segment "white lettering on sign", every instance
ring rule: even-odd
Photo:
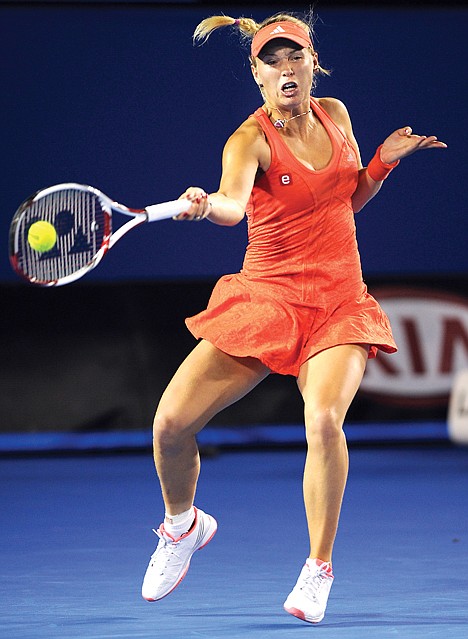
[[[468,366],[468,299],[461,297],[432,290],[393,289],[374,290],[374,295],[388,315],[399,351],[391,356],[380,352],[375,360],[370,360],[361,388],[364,391],[384,397],[406,400],[429,400],[439,401],[448,398],[455,374]]]

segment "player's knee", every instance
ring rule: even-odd
[[[155,446],[159,449],[168,451],[176,449],[180,446],[180,443],[186,433],[186,426],[182,420],[178,419],[176,415],[169,413],[158,411],[155,416],[153,424],[153,441]]]
[[[307,440],[309,444],[315,446],[319,445],[327,447],[342,439],[342,418],[333,408],[327,407],[317,407],[313,409],[306,409],[305,418]]]

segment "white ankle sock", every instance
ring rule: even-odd
[[[178,537],[187,532],[191,527],[195,518],[195,512],[193,506],[188,510],[176,515],[172,515],[166,512],[165,514],[164,527],[167,533],[174,537]]]

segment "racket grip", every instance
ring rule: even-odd
[[[192,203],[186,199],[181,199],[148,206],[145,209],[148,215],[148,222],[156,221],[171,218],[180,214],[181,213],[188,211]]]

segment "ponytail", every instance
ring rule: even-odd
[[[227,26],[237,27],[241,34],[248,39],[252,39],[261,26],[252,19],[250,18],[242,17],[235,19],[229,16],[221,15],[223,16],[212,16],[203,20],[196,28],[193,37],[194,44],[202,45],[206,42],[213,31],[219,28]]]
[[[199,23],[194,32],[193,37],[194,44],[201,46],[207,41],[212,32],[219,28],[229,26],[238,29],[243,44],[250,45],[253,38],[260,29],[270,24],[283,21],[290,21],[303,28],[309,34],[313,37],[313,24],[314,18],[312,12],[307,16],[303,20],[290,13],[278,13],[266,19],[262,22],[258,23],[251,18],[241,17],[236,19],[229,16],[223,15],[212,16]],[[316,71],[329,76],[330,72],[322,67],[317,61]]]

